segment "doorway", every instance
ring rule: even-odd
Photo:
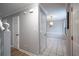
[[[13,34],[12,40],[13,38],[12,43],[13,47],[17,49],[19,49],[19,16],[13,16],[12,19],[12,29],[13,27],[12,34],[13,32],[12,36]]]
[[[46,10],[47,14],[46,12],[46,18],[47,16],[45,23],[46,21],[46,43],[46,47],[43,51],[41,55],[50,56],[66,56],[67,55],[66,42],[66,26],[67,18],[66,13],[67,15],[66,8],[66,4],[61,4],[63,3],[58,4],[48,3],[41,3],[42,9],[43,7],[44,13]],[[45,25],[43,28],[45,29],[44,27],[45,27]]]

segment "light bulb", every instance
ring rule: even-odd
[[[50,25],[53,25],[53,22],[50,22]]]

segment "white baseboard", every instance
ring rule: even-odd
[[[36,56],[36,55],[32,53],[19,48],[18,50],[30,56]]]

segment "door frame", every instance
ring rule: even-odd
[[[16,48],[14,46],[14,32],[13,34],[14,30],[14,18],[13,20],[14,17],[18,17],[18,32],[20,33],[19,29],[20,25],[19,21],[20,23],[19,19],[20,21],[19,16],[13,16],[12,19],[12,44],[13,42],[12,47]],[[19,49],[19,35],[18,38],[18,42],[17,49]]]
[[[40,47],[41,43],[40,32],[40,19],[41,21],[40,16],[40,12],[39,15],[39,53],[41,53],[41,45]],[[42,10],[46,17],[47,12],[45,10],[42,6],[43,5],[39,4],[39,10],[41,13],[40,8]],[[44,49],[43,49],[44,51],[47,47],[47,18],[46,20],[46,31],[45,36],[46,34],[46,39],[45,44],[46,44]]]

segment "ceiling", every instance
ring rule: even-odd
[[[41,4],[46,11],[47,11],[47,15],[49,16],[53,16],[53,20],[62,20],[66,18],[66,4],[64,3],[41,3]]]
[[[18,9],[23,8],[21,7],[29,6],[31,4],[29,3],[0,3],[0,16],[6,16],[12,13]]]
[[[60,20],[66,18],[66,4],[63,3],[41,3],[42,6],[43,6],[43,8],[47,11],[47,15],[53,15],[53,18],[55,18],[55,20]],[[20,11],[20,8],[28,7],[29,5],[31,5],[32,3],[0,3],[0,16],[3,16],[4,17],[5,16],[13,14],[15,12],[16,13],[17,11],[16,10],[18,9],[18,11]],[[16,12],[15,11],[16,11]]]

